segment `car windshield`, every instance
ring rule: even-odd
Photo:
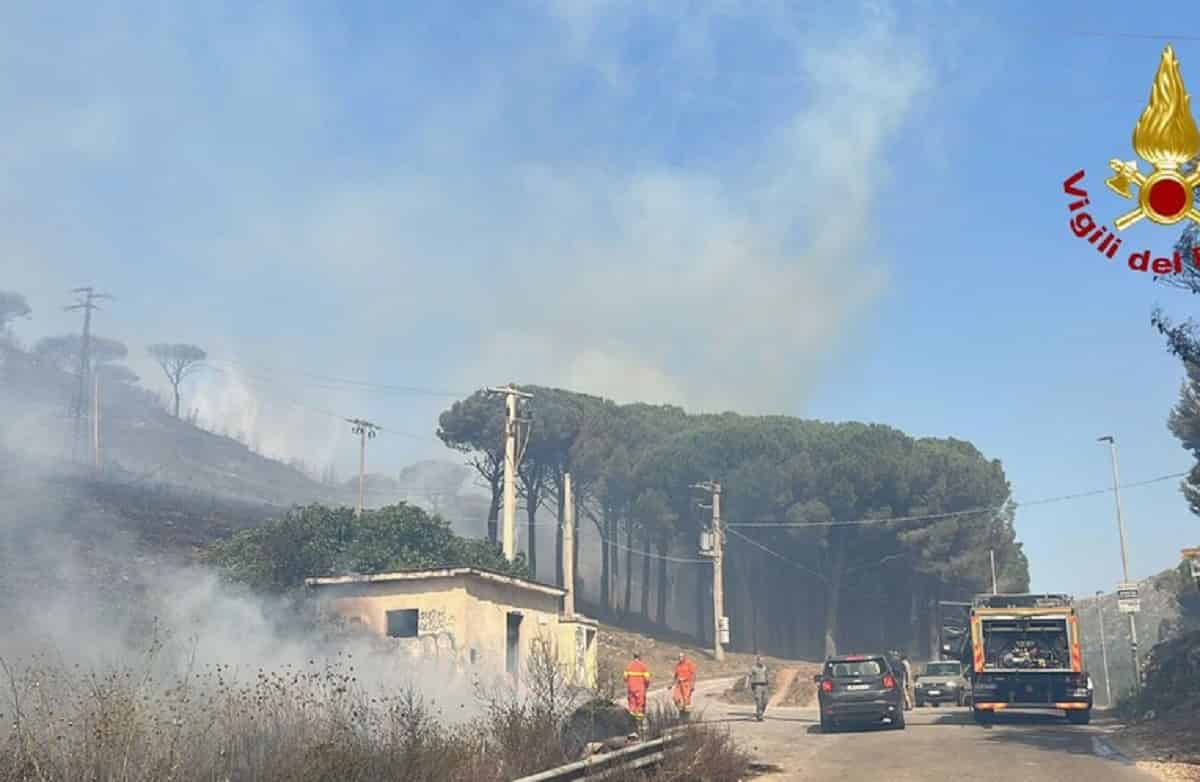
[[[846,678],[870,676],[876,676],[883,672],[883,666],[879,660],[870,659],[868,660],[830,662],[827,669],[830,675],[835,678]]]
[[[960,674],[960,665],[956,663],[929,663],[925,666],[923,675],[930,676],[956,676]]]

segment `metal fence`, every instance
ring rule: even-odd
[[[512,782],[565,782],[582,779],[600,777],[619,770],[632,770],[649,768],[661,763],[669,746],[678,741],[682,737],[676,733],[655,740],[643,742],[611,752],[595,755],[586,759],[518,779]]]

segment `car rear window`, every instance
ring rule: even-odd
[[[957,663],[941,663],[931,662],[926,665],[924,671],[925,675],[936,676],[958,676],[961,672],[961,666]]]
[[[885,669],[883,661],[879,659],[865,659],[867,660],[843,661],[832,661],[827,664],[826,674],[834,678],[847,678],[873,676],[877,676],[883,673]]]

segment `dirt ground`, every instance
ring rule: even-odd
[[[767,707],[782,706],[799,707],[803,708],[813,706],[816,692],[813,676],[821,670],[821,663],[797,661],[768,661],[770,699]],[[737,681],[718,698],[725,703],[741,705],[753,704],[753,696],[744,678]]]
[[[1138,766],[1167,782],[1200,782],[1200,723],[1196,714],[1182,712],[1128,726],[1106,737],[1127,756],[1136,761]]]
[[[598,636],[598,652],[601,668],[619,675],[631,659],[634,650],[638,650],[651,673],[651,687],[670,686],[679,651],[684,651],[697,667],[697,678],[701,680],[743,675],[748,673],[755,657],[751,654],[726,653],[724,661],[718,662],[713,658],[711,649],[704,649],[682,641],[665,641],[607,626],[600,626]],[[782,669],[812,666],[813,670],[806,676],[810,690],[812,675],[816,672],[817,664],[793,660],[763,657],[774,679]]]

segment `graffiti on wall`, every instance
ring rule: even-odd
[[[450,619],[446,611],[439,609],[422,609],[418,615],[418,635],[435,635],[448,632],[451,625]]]

